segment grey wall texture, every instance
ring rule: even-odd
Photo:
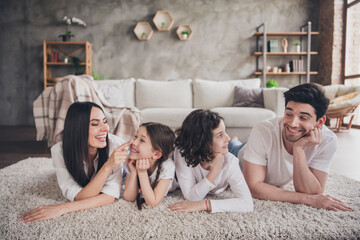
[[[86,29],[72,24],[69,29],[75,34],[74,41],[89,41],[92,45],[93,70],[109,79],[121,79],[130,77],[160,80],[183,78],[199,78],[213,80],[228,80],[254,77],[256,59],[252,54],[255,49],[255,40],[252,36],[260,24],[265,22],[269,32],[299,31],[299,27],[310,20],[313,24],[313,29],[317,30],[318,16],[318,1],[304,0],[182,0],[141,0],[123,1],[119,0],[85,1],[64,0],[60,1],[38,0],[0,0],[0,115],[0,125],[34,125],[32,110],[32,103],[43,90],[42,47],[42,40],[60,40],[57,35],[65,33],[65,24],[61,21],[64,16],[80,18],[87,23]],[[133,31],[137,21],[148,21],[155,30],[152,20],[157,10],[167,10],[171,12],[175,21],[171,30],[167,32],[155,31],[150,41],[138,41]],[[176,28],[181,24],[190,24],[194,33],[189,41],[180,41],[176,34]],[[277,78],[280,85],[289,87],[298,84],[298,78]],[[289,48],[293,47],[290,39]],[[312,65],[316,67],[316,59]]]

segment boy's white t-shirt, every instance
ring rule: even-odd
[[[235,156],[230,153],[225,154],[223,166],[215,180],[215,184],[212,184],[207,178],[209,171],[202,168],[200,164],[195,167],[187,166],[185,159],[181,154],[178,148],[175,148],[174,155],[177,179],[185,199],[189,201],[198,201],[203,199],[208,194],[219,194],[225,190],[229,185],[234,195],[233,198],[217,200],[211,200],[211,205],[212,213],[219,212],[249,212],[253,210],[253,201],[249,189],[239,166],[239,161]]]
[[[283,143],[282,130],[283,130],[282,117],[259,122],[252,130],[246,145],[244,147],[244,152],[243,159],[249,162],[267,167],[266,176],[264,182],[276,186],[281,187],[293,179],[293,156],[288,153],[285,148]],[[322,140],[320,144],[308,147],[305,148],[305,153],[308,164],[309,167],[328,173],[329,173],[330,165],[331,160],[336,150],[337,142],[337,138],[335,134],[324,125],[320,128],[322,132]]]
[[[62,192],[64,197],[70,201],[74,201],[74,199],[77,195],[83,188],[74,179],[67,169],[64,160],[62,146],[62,142],[60,142],[51,147],[51,154],[56,173],[57,178],[59,186]],[[111,174],[107,179],[103,187],[102,188],[101,192],[106,194],[115,198],[119,198],[122,180],[122,166],[120,165],[119,167],[113,170]],[[119,146],[125,142],[124,140],[114,135],[109,133],[108,135],[109,153],[110,157],[115,148]],[[94,167],[97,171],[98,161],[98,155],[94,161]],[[95,171],[91,179],[95,176],[97,172]],[[87,170],[86,165],[84,167],[85,173]]]

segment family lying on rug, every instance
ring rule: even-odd
[[[157,206],[167,194],[179,186],[186,200],[169,206],[169,210],[191,212],[195,211],[224,212],[253,212],[253,197],[259,199],[288,202],[337,211],[353,211],[345,203],[328,195],[323,195],[331,160],[336,150],[337,136],[324,125],[326,119],[325,115],[329,102],[320,86],[313,84],[302,84],[291,89],[284,93],[286,106],[284,117],[259,122],[253,129],[247,142],[243,144],[235,138],[231,139],[226,133],[223,118],[216,113],[209,110],[196,110],[189,114],[175,134],[169,127],[159,123],[145,123],[141,125],[133,139],[126,143],[118,137],[109,133],[107,120],[101,107],[91,102],[76,102],[71,105],[67,113],[61,142],[50,148],[59,186],[64,196],[70,201],[58,205],[42,206],[30,211],[21,217],[19,221],[30,223],[48,219],[68,213],[86,209],[94,208],[113,203],[115,198],[119,198],[123,188],[122,179],[126,176],[125,184],[122,196],[127,201],[136,202],[139,210],[144,203],[149,206]],[[207,194],[220,194],[230,185],[235,198],[216,200],[203,200]],[[293,180],[295,192],[285,190],[280,187]]]

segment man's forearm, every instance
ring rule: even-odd
[[[310,171],[304,150],[300,148],[294,148],[293,157],[293,181],[295,190],[298,192],[310,194],[322,194],[323,190],[321,185],[319,181],[314,174]]]
[[[258,199],[265,200],[277,201],[294,203],[310,205],[308,200],[307,198],[307,194],[296,192],[288,191],[274,186],[263,182],[260,182],[252,186],[249,186],[250,188],[251,193],[253,197]]]

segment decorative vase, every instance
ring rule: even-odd
[[[301,46],[300,45],[296,45],[296,52],[299,53],[301,52]]]

